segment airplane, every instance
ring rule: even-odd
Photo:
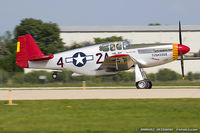
[[[168,63],[177,60],[180,55],[181,61],[182,77],[184,80],[184,74],[183,55],[190,51],[190,48],[182,44],[181,25],[179,20],[179,38],[180,44],[170,43],[163,43],[141,44],[132,44],[126,41],[111,42],[99,44],[71,50],[51,55],[44,55],[34,40],[31,35],[23,35],[18,37],[16,63],[19,67],[37,69],[50,69],[55,71],[52,76],[53,78],[57,78],[57,71],[68,70],[74,72],[72,75],[75,76],[85,75],[92,76],[99,76],[114,75],[121,71],[130,69],[135,68],[135,80],[137,89],[152,89],[152,83],[147,77],[143,69],[144,68],[152,67]]]

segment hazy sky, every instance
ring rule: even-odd
[[[0,35],[2,35],[6,30],[13,31],[16,25],[19,25],[20,21],[25,18],[31,18],[40,19],[46,22],[52,22],[56,23],[60,26],[79,25],[77,26],[100,25],[146,25],[150,23],[159,23],[163,25],[177,25],[180,19],[184,25],[200,25],[200,0],[0,0]]]

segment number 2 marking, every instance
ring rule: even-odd
[[[96,64],[100,64],[104,62],[102,61],[100,61],[103,55],[101,54],[103,53],[97,53],[96,56],[99,56],[96,62]],[[108,54],[106,52],[105,54],[104,61],[108,56]]]
[[[58,67],[59,65],[63,68],[64,63],[63,62],[63,58],[61,56],[57,63]]]
[[[100,60],[102,57],[102,53],[97,53],[96,56],[100,56],[99,57],[96,62],[96,64],[100,64],[104,62],[100,61]]]

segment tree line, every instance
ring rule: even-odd
[[[85,81],[93,83],[99,83],[112,82],[117,83],[122,82],[120,83],[127,82],[135,82],[135,72],[133,71],[122,71],[115,75],[111,76],[103,76],[99,77],[87,76],[72,76],[73,72],[69,71],[67,71],[59,72],[58,75],[57,79],[53,79],[52,76],[52,72],[42,71],[32,71],[28,73],[18,72],[10,72],[0,71],[0,84],[22,84],[29,83],[33,84],[54,83],[63,83],[61,84],[68,83],[75,83],[83,81]],[[181,75],[169,69],[164,68],[166,69],[161,69],[156,73],[148,73],[147,76],[151,81],[176,81],[181,80]],[[193,81],[200,80],[200,73],[194,73],[190,72],[186,75],[185,79],[188,80]]]
[[[16,45],[18,36],[29,34],[33,36],[34,39],[44,54],[48,55],[49,54],[53,54],[64,50],[64,43],[63,43],[61,38],[60,37],[60,30],[57,24],[49,22],[50,23],[41,22],[43,21],[31,18],[26,18],[28,19],[23,19],[20,24],[15,27],[13,35],[11,32],[7,31],[4,35],[0,37],[0,65],[0,70],[10,72],[21,72],[24,70],[23,69],[17,66],[16,63]]]

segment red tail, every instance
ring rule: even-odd
[[[18,38],[17,47],[17,51],[16,64],[20,67],[26,68],[30,67],[28,65],[28,61],[39,61],[48,60],[53,58],[53,55],[44,55],[34,40],[31,35],[22,35],[24,36],[19,36]]]

